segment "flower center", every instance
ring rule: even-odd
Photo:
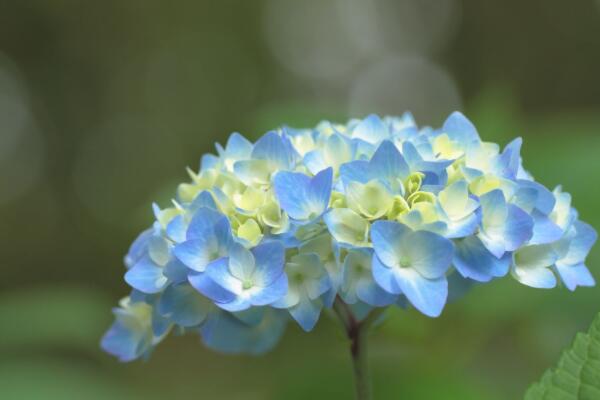
[[[405,257],[402,257],[399,262],[400,267],[405,268],[411,267],[410,266],[411,264],[409,259]]]

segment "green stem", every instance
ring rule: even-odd
[[[357,400],[372,400],[371,381],[368,365],[367,339],[369,330],[364,327],[360,326],[349,336],[351,340],[351,353],[353,365],[355,385],[356,395]]]
[[[349,308],[341,299],[337,298],[334,304],[334,309],[344,325],[347,335],[350,340],[350,350],[353,366],[356,395],[356,400],[372,400],[371,382],[368,364],[368,353],[367,351],[368,337],[371,327],[385,309],[375,309],[362,321],[357,320]]]

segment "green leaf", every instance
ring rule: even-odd
[[[600,313],[594,320],[588,333],[578,333],[570,349],[564,351],[556,367],[545,372],[540,381],[532,385],[525,394],[525,400],[589,400],[600,399]]]

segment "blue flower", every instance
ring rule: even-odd
[[[383,307],[394,303],[398,296],[394,293],[388,293],[380,286],[375,282],[372,269],[373,251],[369,249],[350,249],[344,258],[342,282],[339,292],[342,299],[349,304],[355,304],[359,301],[374,307]]]
[[[328,274],[318,255],[314,253],[305,253],[293,256],[286,265],[286,271],[289,281],[289,287],[285,296],[277,302],[273,303],[273,307],[288,309],[289,313],[300,325],[305,331],[309,331],[313,329],[319,317],[323,304],[321,296],[331,288],[331,282]]]
[[[250,159],[252,154],[253,146],[251,142],[238,133],[237,132],[231,134],[226,144],[225,148],[218,144],[216,145],[217,151],[224,166],[228,171],[233,171],[234,165],[237,161]]]
[[[503,192],[497,188],[485,194],[480,197],[480,202],[482,213],[482,217],[480,230],[478,237],[492,254],[498,258],[502,257],[505,252],[517,250],[522,245],[528,241],[533,235],[533,218],[520,208],[512,204],[506,202]]]
[[[323,139],[322,147],[310,151],[302,157],[304,163],[311,173],[316,174],[328,168],[332,168],[335,174],[338,172],[341,165],[352,160],[354,149],[350,139],[338,133],[335,133]]]
[[[248,185],[261,184],[265,185],[269,183],[271,175],[279,170],[286,170],[290,169],[296,155],[292,146],[285,138],[275,132],[268,132],[256,142],[251,153],[250,159],[237,161],[233,166],[235,174],[243,182]]]
[[[453,260],[453,264],[459,273],[466,278],[481,282],[487,282],[494,278],[505,276],[509,271],[512,254],[507,252],[499,258],[492,254],[486,247],[479,237],[475,236],[472,236],[454,241],[455,248],[455,252]]]
[[[364,184],[374,180],[379,180],[393,193],[403,194],[404,190],[404,180],[409,177],[410,173],[409,167],[405,160],[394,144],[390,141],[386,140],[381,143],[369,161],[358,160],[344,164],[340,169],[342,180],[346,186],[354,182]]]
[[[189,278],[191,284],[203,294],[214,301],[217,306],[228,311],[242,311],[254,306],[262,306],[272,304],[286,295],[288,288],[288,280],[284,270],[285,253],[284,248],[279,242],[269,242],[257,246],[250,250],[245,249],[242,245],[236,244],[230,247],[229,257],[223,257],[209,264],[204,274],[191,274]]]
[[[182,327],[192,327],[197,326],[204,322],[209,315],[215,308],[214,304],[207,298],[202,295],[186,282],[174,284],[165,289],[160,298],[157,305],[158,312],[163,316],[172,322]]]
[[[305,174],[299,173],[282,171],[276,174],[273,181],[274,191],[281,207],[289,216],[295,220],[304,222],[311,221],[321,216],[327,208],[331,194],[332,180],[332,168],[327,168],[311,178]]]
[[[377,283],[388,293],[397,295],[404,294],[411,303],[420,311],[426,315],[434,317],[440,314],[445,304],[447,296],[447,280],[445,275],[451,264],[453,251],[452,242],[434,233],[426,231],[414,231],[400,223],[384,221],[378,221],[373,224],[371,234],[375,254],[373,258],[373,275]]]
[[[556,286],[556,278],[551,268],[557,260],[558,255],[552,245],[530,245],[521,248],[514,252],[513,256],[512,271],[513,276],[520,282],[528,286],[539,288],[551,288]]]
[[[244,353],[256,355],[264,353],[273,348],[279,341],[284,332],[288,319],[281,311],[263,307],[258,310],[258,318],[250,321],[239,314],[228,313],[223,311],[212,313],[206,322],[199,330],[205,345],[211,349],[225,353],[235,354]]]
[[[585,259],[591,248],[597,239],[597,232],[589,225],[580,221],[576,221],[567,235],[555,244],[554,249],[557,255],[557,259],[555,263],[556,272],[565,286],[572,291],[578,286],[595,286],[595,280],[585,265]]]
[[[122,361],[130,361],[148,354],[157,343],[164,337],[156,337],[153,332],[152,325],[152,321],[153,311],[152,307],[144,302],[132,302],[128,297],[121,301],[119,308],[112,309],[116,320],[103,337],[101,341],[101,347],[107,352],[117,357]]]
[[[133,288],[148,294],[157,293],[163,290],[167,285],[169,280],[165,273],[167,264],[173,261],[170,252],[170,245],[163,237],[154,234],[149,237],[145,238],[144,249],[144,253],[135,257],[131,255],[127,257],[133,263],[124,276],[125,281]]]
[[[429,317],[439,316],[448,301],[464,295],[474,282],[486,282],[507,276],[526,286],[538,288],[593,286],[595,282],[584,261],[598,236],[592,227],[579,220],[578,212],[571,206],[571,196],[558,187],[551,192],[525,170],[520,152],[523,142],[519,137],[504,147],[482,141],[475,127],[462,113],[452,113],[440,129],[417,126],[411,114],[383,118],[373,115],[339,124],[323,121],[309,129],[282,128],[267,132],[254,143],[234,132],[223,146],[216,144],[216,154],[202,155],[198,172],[188,169],[190,181],[180,184],[170,205],[164,209],[153,203],[154,221],[132,244],[125,258],[125,281],[133,290],[115,311],[115,321],[101,341],[104,349],[124,362],[147,356],[170,331],[199,333],[205,346],[222,352],[257,354],[267,351],[279,341],[289,320],[295,320],[305,332],[314,329],[324,311],[333,307],[353,321],[361,320],[376,308],[412,306]]]
[[[173,250],[173,255],[189,268],[194,271],[203,272],[209,263],[219,258],[227,255],[232,242],[230,223],[226,216],[209,208],[200,208],[195,214],[188,227],[185,241],[175,246]]]
[[[447,228],[446,237],[451,238],[458,238],[472,235],[476,231],[482,217],[478,211],[479,207],[479,203],[473,196],[469,195],[468,188],[468,183],[464,180],[459,180],[446,187],[438,193],[438,202],[440,209],[440,213],[446,224]]]
[[[371,144],[376,144],[391,137],[389,129],[377,115],[371,114],[357,124],[352,131],[352,138],[361,140]]]

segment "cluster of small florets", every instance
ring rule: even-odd
[[[551,288],[561,283],[570,290],[595,283],[583,262],[597,235],[589,225],[579,221],[569,195],[557,188],[552,192],[537,182],[522,168],[520,154],[521,139],[514,140],[501,150],[497,144],[482,141],[472,123],[459,113],[453,113],[440,129],[418,128],[411,116],[380,118],[374,115],[342,125],[323,121],[313,129],[282,128],[265,134],[254,144],[235,132],[224,147],[216,145],[218,155],[204,155],[198,174],[190,170],[191,182],[180,185],[172,207],[162,209],[154,205],[155,223],[134,242],[125,260],[125,280],[134,290],[114,311],[117,319],[103,339],[103,348],[126,362],[145,355],[170,332],[198,331],[207,347],[227,352],[261,353],[276,344],[289,320],[295,320],[305,332],[313,329],[323,311],[336,301],[345,303],[359,319],[375,307],[410,306],[430,317],[439,316],[453,290],[464,292],[465,284],[489,281],[509,274],[520,283],[537,288]]]

